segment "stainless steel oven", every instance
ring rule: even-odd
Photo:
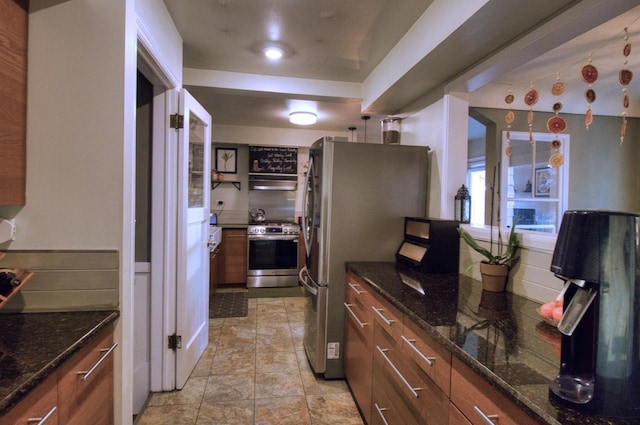
[[[292,223],[268,223],[264,224],[250,224],[247,231],[248,238],[247,287],[277,287],[298,286],[298,278],[299,238],[300,229],[299,225]]]

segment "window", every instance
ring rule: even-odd
[[[569,150],[569,135],[541,133],[533,133],[532,143],[528,132],[510,132],[511,156],[506,155],[508,145],[505,131],[502,135],[501,198],[502,226],[510,227],[515,217],[519,217],[517,226],[519,230],[525,230],[555,234],[559,228],[563,213],[566,209],[568,196]],[[549,166],[549,157],[556,152],[564,155],[564,164],[556,168]],[[551,146],[554,140],[561,142],[557,149]]]

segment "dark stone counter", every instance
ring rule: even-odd
[[[426,332],[538,422],[551,425],[565,424],[572,425],[623,425],[640,424],[640,419],[614,419],[589,416],[549,401],[548,384],[559,370],[561,334],[552,326],[544,322],[535,310],[541,305],[511,293],[494,293],[482,291],[480,282],[459,274],[425,274],[391,263],[369,262],[347,262],[347,268],[370,283],[377,292],[415,322]],[[409,286],[417,283],[424,291],[424,295]]]
[[[31,313],[0,314],[0,418],[14,406],[30,391],[43,381],[65,361],[78,351],[107,325],[115,321],[120,316],[118,311],[83,311],[79,312]]]

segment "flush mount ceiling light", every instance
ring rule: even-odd
[[[263,52],[266,58],[270,60],[277,60],[281,59],[284,55],[284,50],[281,48],[277,46],[268,46],[263,49]]]
[[[316,123],[317,117],[315,113],[309,112],[293,112],[289,114],[289,119],[292,124],[303,125],[311,125]]]
[[[294,52],[292,48],[285,43],[280,41],[270,40],[268,41],[263,41],[255,43],[251,46],[251,51],[258,55],[271,61],[277,61],[281,59],[287,58],[292,56]]]

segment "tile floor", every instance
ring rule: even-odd
[[[359,425],[363,423],[345,381],[316,379],[308,365],[302,344],[305,297],[289,297],[285,298],[249,298],[248,316],[243,318],[210,319],[209,330],[210,343],[182,391],[152,394],[145,409],[136,421],[137,425],[212,425],[326,425]]]

